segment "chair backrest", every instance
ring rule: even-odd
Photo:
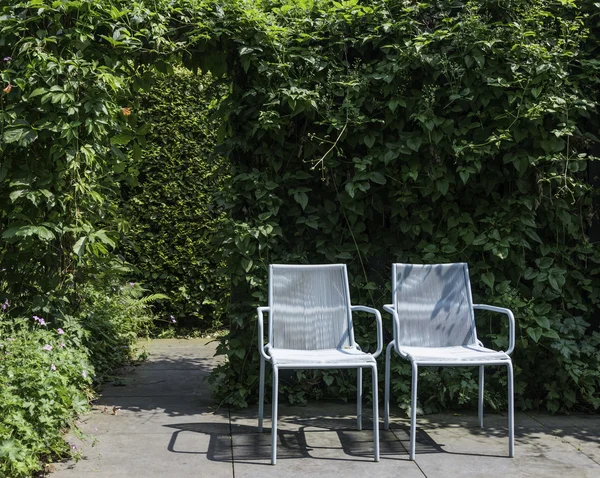
[[[347,272],[345,264],[333,264],[331,265],[270,265],[269,274],[269,341],[274,348],[281,348],[301,350],[315,350],[331,348],[341,348],[354,345]]]
[[[470,283],[467,264],[463,263],[448,264],[420,265],[408,264],[393,264],[393,301],[399,317],[399,328],[397,332],[400,345],[430,347],[440,347],[475,344],[477,340]]]

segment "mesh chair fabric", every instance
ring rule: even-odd
[[[472,308],[472,301],[467,266],[464,262],[453,264],[419,265],[409,264],[393,264],[394,288],[393,294],[399,318],[398,338],[401,345],[420,347],[447,347],[476,344],[476,338]]]
[[[350,345],[350,301],[348,295],[347,278],[344,264],[339,265],[309,266],[270,265],[270,295],[269,299],[272,333],[271,344],[273,348],[300,350],[342,349]]]
[[[424,365],[428,362],[458,362],[471,361],[475,362],[484,361],[495,361],[510,360],[510,358],[506,353],[493,350],[477,345],[469,345],[465,346],[443,347],[436,348],[422,347],[401,346],[401,352],[410,355],[412,360],[419,362],[419,364]]]
[[[308,350],[272,349],[268,352],[278,366],[289,364],[300,366],[304,363],[309,364],[330,364],[333,366],[342,366],[346,364],[353,365],[360,364],[375,363],[375,359],[371,354],[367,354],[354,348],[346,349],[330,349]]]

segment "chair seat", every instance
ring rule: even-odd
[[[332,368],[355,365],[359,366],[363,364],[375,364],[376,362],[372,355],[353,348],[343,349],[296,350],[294,349],[270,348],[267,353],[278,366],[287,366],[296,365],[301,366],[310,364],[327,365],[331,364]]]
[[[482,362],[509,361],[510,357],[505,352],[497,351],[474,344],[473,345],[444,347],[427,347],[401,346],[400,353],[410,355],[411,360],[423,364],[430,362],[434,363],[445,362],[451,363],[470,362]]]

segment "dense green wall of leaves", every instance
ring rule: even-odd
[[[223,201],[229,205],[232,221],[223,236],[234,288],[231,331],[221,344],[230,361],[212,376],[217,390],[225,402],[243,407],[255,397],[258,368],[254,306],[267,303],[266,270],[268,263],[343,262],[349,264],[353,302],[380,306],[390,301],[390,266],[392,262],[468,262],[476,301],[512,307],[517,319],[517,347],[514,355],[517,404],[522,408],[542,407],[552,411],[599,407],[599,333],[591,331],[589,319],[599,302],[600,249],[587,238],[593,192],[586,181],[587,152],[598,125],[590,76],[580,68],[587,31],[577,2],[533,1],[367,2],[353,1],[260,2],[260,9],[233,9],[210,24],[214,51],[227,51],[226,64],[233,83],[232,94],[222,106],[224,121],[222,132],[233,166],[229,194]],[[470,371],[445,369],[440,375],[425,373],[420,398],[426,411],[474,401],[476,382]],[[327,390],[301,372],[287,389],[292,402],[328,393],[342,397],[353,393],[353,379],[345,374],[324,373]],[[477,318],[482,340],[502,349],[507,347],[507,329],[500,319],[483,315]],[[395,397],[406,406],[410,369],[399,361],[392,366]],[[491,380],[485,400],[496,408],[505,403],[504,371]],[[374,329],[363,325],[358,332],[364,349],[373,349]]]
[[[131,224],[122,246],[125,257],[135,267],[134,278],[153,291],[166,293],[170,299],[161,312],[166,318],[174,315],[179,326],[199,328],[205,330],[219,327],[228,302],[229,287],[225,277],[217,275],[220,264],[216,254],[217,246],[212,239],[224,219],[223,211],[215,205],[214,194],[221,188],[229,170],[221,157],[212,154],[217,127],[210,117],[224,91],[209,75],[196,75],[186,69],[176,69],[172,74],[160,76],[150,91],[141,95],[138,122],[147,126],[146,142],[139,158],[132,164],[139,172],[137,186],[124,189],[122,197],[122,211]]]

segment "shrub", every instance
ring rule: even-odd
[[[29,476],[40,469],[44,461],[70,455],[74,451],[63,438],[64,428],[72,426],[77,415],[89,410],[89,399],[92,394],[91,385],[94,369],[84,349],[79,346],[77,335],[73,336],[71,327],[55,328],[55,324],[42,320],[19,318],[8,321],[0,313],[0,475],[16,478]]]

